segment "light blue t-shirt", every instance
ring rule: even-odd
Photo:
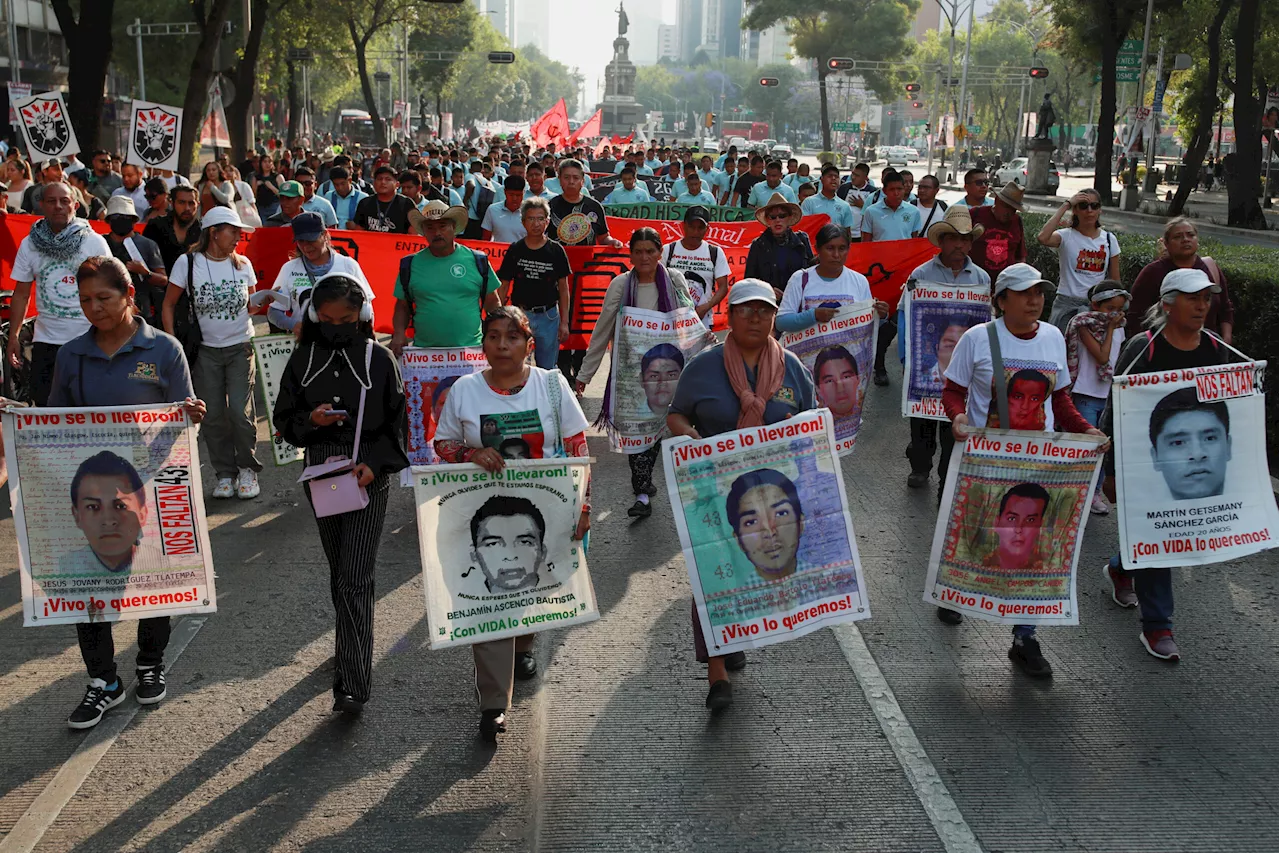
[[[557,194],[548,189],[544,183],[544,189],[539,193],[535,193],[527,187],[524,193],[524,198],[528,198],[536,196],[550,200],[552,198]]]
[[[724,172],[714,169],[707,171],[698,170],[699,176],[703,182],[705,188],[709,189],[715,192],[720,192],[727,188],[727,177]]]
[[[780,194],[788,201],[794,204],[798,201],[795,190],[781,182],[777,187],[769,187],[767,180],[758,183],[753,186],[747,202],[749,206],[758,208],[766,204],[775,192]]]
[[[902,240],[911,238],[914,232],[919,232],[921,228],[921,219],[918,207],[903,200],[896,210],[892,210],[882,201],[863,208],[861,226],[864,237],[869,234],[872,241]]]
[[[645,161],[645,166],[654,171],[664,168],[665,165],[662,161],[655,158],[656,159],[649,159]]]
[[[624,204],[646,202],[653,200],[643,183],[637,182],[635,186],[629,190],[619,185],[608,194],[604,200],[604,204]]]
[[[854,228],[854,216],[851,206],[837,196],[829,199],[821,192],[806,199],[801,205],[802,212],[806,215],[817,214],[825,214],[829,216],[831,223],[849,229]]]
[[[673,180],[670,192],[673,197],[679,196],[687,191],[687,181],[682,177]]]
[[[786,175],[783,179],[783,183],[790,187],[798,192],[801,185],[805,183],[819,183],[819,180],[811,174],[807,176],[801,176],[798,172]]]
[[[332,228],[338,226],[338,221],[335,209],[328,201],[317,195],[313,195],[312,198],[306,200],[303,204],[303,209],[307,211],[316,213],[320,215],[325,226]]]
[[[496,202],[502,194],[501,188],[497,187],[490,181],[479,175],[473,175],[468,177],[475,185],[467,205],[469,218],[478,221],[481,217],[477,209],[478,200],[480,195],[481,188],[487,188],[494,192]]]
[[[679,194],[675,200],[675,204],[685,204],[692,205],[696,204],[710,206],[714,206],[716,202],[712,194],[705,190],[703,190],[695,196],[686,191]]]

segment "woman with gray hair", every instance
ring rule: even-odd
[[[1211,257],[1199,255],[1198,231],[1194,223],[1186,217],[1175,217],[1166,224],[1163,235],[1161,256],[1143,268],[1134,281],[1131,301],[1127,314],[1126,332],[1129,338],[1141,333],[1144,327],[1144,316],[1153,305],[1158,304],[1161,284],[1167,275],[1176,269],[1197,269],[1205,273],[1220,291],[1213,294],[1204,327],[1217,334],[1227,343],[1231,343],[1234,320],[1234,309],[1229,295],[1227,282],[1220,267]]]
[[[550,205],[544,197],[528,197],[520,205],[521,221],[527,235],[510,245],[496,274],[503,284],[499,292],[503,304],[513,304],[523,310],[528,318],[535,339],[535,361],[538,367],[548,370],[556,366],[560,344],[569,337],[569,290],[568,277],[571,271],[564,247],[560,243],[547,239],[546,233],[550,218]]]
[[[1057,249],[1059,257],[1059,277],[1057,293],[1050,314],[1050,322],[1064,332],[1071,318],[1089,308],[1088,293],[1090,288],[1104,279],[1120,280],[1119,259],[1121,252],[1117,238],[1100,226],[1101,198],[1095,189],[1087,188],[1077,193],[1051,216],[1037,236],[1039,244]]]

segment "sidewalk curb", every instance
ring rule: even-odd
[[[1185,213],[1195,224],[1198,231],[1209,236],[1219,235],[1241,237],[1255,237],[1269,233],[1275,236],[1280,236],[1276,228],[1270,228],[1263,230],[1256,230],[1220,225]],[[1066,197],[1031,195],[1024,196],[1024,204],[1030,207],[1039,207],[1035,212],[1054,212],[1062,201],[1066,201]],[[1118,208],[1104,208],[1104,212],[1121,217],[1129,217],[1152,224],[1162,225],[1171,218],[1135,211],[1123,211]],[[942,190],[964,192],[964,186],[949,183],[940,185]]]

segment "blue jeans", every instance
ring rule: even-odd
[[[1141,621],[1144,632],[1151,632],[1161,630],[1172,630],[1173,625],[1174,599],[1171,569],[1165,568],[1153,568],[1126,572],[1133,579],[1135,592],[1138,599]],[[1120,555],[1118,553],[1109,560],[1109,568],[1116,570],[1122,570]]]
[[[538,367],[548,369],[556,367],[560,347],[558,335],[559,331],[559,318],[558,307],[543,313],[529,312],[527,316],[535,339],[535,362]]]
[[[1101,398],[1079,393],[1072,393],[1072,400],[1082,417],[1092,426],[1098,427],[1102,413],[1107,402],[1106,398]],[[1101,475],[1096,486],[1095,493],[1099,495],[1103,494]]]

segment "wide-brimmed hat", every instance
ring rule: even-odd
[[[1010,181],[998,190],[993,189],[992,193],[995,198],[1004,202],[1017,211],[1023,211],[1024,189],[1015,182]]]
[[[771,208],[784,207],[790,212],[791,217],[786,227],[792,227],[799,222],[803,214],[801,208],[795,203],[790,201],[779,192],[775,191],[766,203],[756,210],[756,220],[767,227],[766,214]]]
[[[410,210],[408,214],[408,221],[412,229],[421,236],[424,222],[445,219],[452,221],[457,232],[461,233],[467,226],[468,220],[466,208],[459,206],[450,206],[439,200],[432,200],[425,205],[421,211],[415,208]]]
[[[954,234],[960,236],[968,236],[975,239],[981,236],[984,232],[984,227],[980,225],[974,225],[968,207],[962,203],[958,203],[949,207],[941,220],[932,224],[926,232],[927,239],[936,246],[940,246],[941,237],[945,234]]]
[[[127,216],[135,219],[139,218],[136,212],[136,208],[132,198],[126,195],[113,195],[108,198],[108,202],[106,208],[106,216]]]

